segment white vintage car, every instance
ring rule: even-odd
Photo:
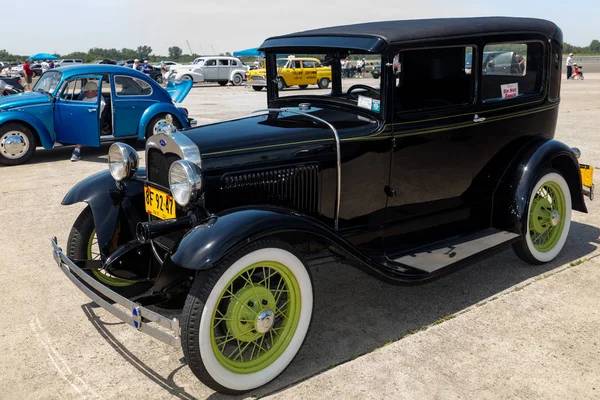
[[[249,68],[242,61],[235,57],[225,56],[205,56],[195,59],[192,65],[182,65],[172,66],[169,70],[175,72],[175,81],[184,80],[192,80],[195,82],[218,82],[221,86],[225,86],[229,82],[236,86],[242,85],[245,79],[245,75]]]

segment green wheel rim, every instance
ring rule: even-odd
[[[541,252],[547,252],[553,249],[558,242],[562,235],[564,227],[566,215],[566,203],[564,194],[560,186],[554,182],[545,182],[538,190],[533,198],[530,206],[529,229],[529,233],[531,241],[535,249]]]
[[[132,285],[137,282],[115,277],[109,274],[104,270],[93,269],[92,272],[97,279],[101,282],[107,285],[117,287],[124,287]],[[89,260],[96,260],[100,258],[95,227],[90,236],[87,247],[87,256]]]
[[[268,367],[282,355],[290,343],[298,326],[301,312],[301,295],[298,281],[288,267],[278,262],[264,261],[247,266],[232,279],[221,293],[211,319],[211,347],[218,362],[229,371],[240,374],[248,374],[260,371]]]

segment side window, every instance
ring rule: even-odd
[[[226,59],[217,60],[219,61],[219,66],[228,66],[229,64],[229,60]]]
[[[138,78],[126,76],[115,76],[114,78],[115,94],[120,97],[129,96],[148,96],[152,94],[152,88],[149,84],[142,80]]]
[[[236,60],[230,60],[231,64],[231,66],[237,66],[238,64]]]
[[[75,79],[68,81],[60,95],[60,100],[73,101],[98,102],[98,90],[99,84],[98,79],[82,78],[80,79]]]
[[[303,67],[306,68],[314,68],[315,66],[315,62],[313,61],[303,61]]]
[[[399,71],[395,92],[395,107],[397,111],[416,111],[464,105],[472,104],[474,97],[474,90],[475,86],[474,77],[466,67],[467,54],[473,53],[473,47],[457,47],[415,50],[408,50],[401,53],[398,61],[394,60],[395,70]]]
[[[216,60],[212,59],[205,61],[205,66],[216,66]]]
[[[501,100],[513,98],[525,95],[537,94],[542,91],[542,83],[541,79],[543,64],[543,45],[539,43],[505,43],[503,44],[490,44],[485,46],[482,59],[482,80],[481,84],[482,100]]]
[[[301,61],[297,60],[293,62],[293,68],[297,68],[300,69],[301,67]]]

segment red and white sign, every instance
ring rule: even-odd
[[[518,90],[518,83],[513,83],[509,84],[501,85],[502,97],[504,99],[513,98],[518,96],[519,95]]]

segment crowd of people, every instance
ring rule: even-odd
[[[32,79],[35,74],[31,67],[31,60],[27,59],[23,64],[23,68],[21,74],[24,79],[24,83],[23,86],[25,91],[31,91]],[[54,60],[43,60],[40,65],[41,65],[42,74],[46,72],[51,69],[55,68]]]
[[[365,73],[366,65],[366,58],[364,58],[357,60],[355,66],[351,60],[347,58],[341,61],[342,73],[343,71],[342,78],[351,78],[355,77],[359,78],[363,78]]]

